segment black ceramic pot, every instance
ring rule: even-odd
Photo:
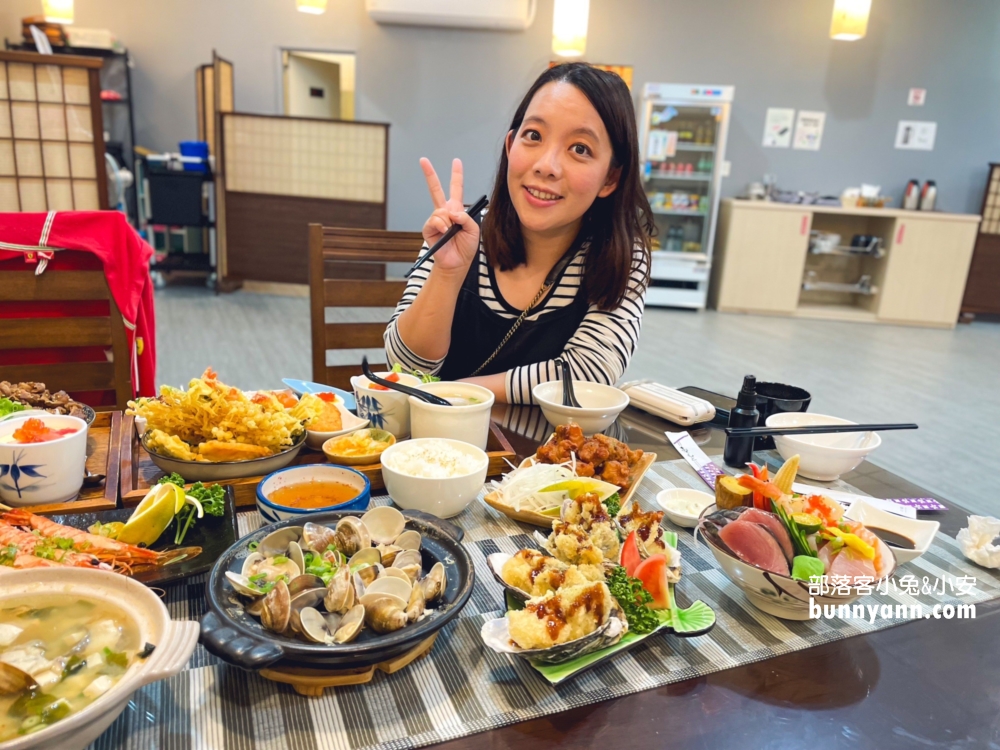
[[[759,415],[757,426],[765,426],[767,418],[773,414],[787,412],[806,412],[811,401],[811,393],[799,387],[779,383],[759,382],[756,385],[756,405]],[[772,437],[756,437],[753,450],[767,450],[776,448]]]
[[[266,631],[256,619],[245,612],[243,602],[225,577],[225,571],[240,571],[250,543],[261,539],[277,529],[300,524],[301,520],[291,519],[266,526],[239,540],[218,559],[205,586],[209,610],[201,620],[201,642],[207,650],[229,663],[247,670],[257,670],[268,667],[296,667],[342,669],[370,666],[406,653],[455,618],[470,598],[474,584],[474,572],[471,560],[460,542],[464,532],[452,523],[418,511],[402,511],[407,520],[407,528],[420,532],[423,537],[421,551],[424,572],[439,561],[445,566],[447,586],[441,599],[433,605],[434,611],[425,619],[394,632],[381,635],[366,627],[353,643],[338,645],[316,644]],[[340,518],[355,514],[349,511],[331,511],[307,516],[312,523],[334,526]]]

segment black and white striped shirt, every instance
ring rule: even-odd
[[[596,382],[612,385],[621,377],[627,367],[639,338],[645,295],[646,261],[638,248],[633,257],[633,268],[626,297],[618,308],[603,311],[592,305],[563,350],[562,357],[569,362],[574,379]],[[411,276],[384,335],[387,356],[390,367],[398,361],[403,367],[435,374],[441,369],[444,359],[428,360],[414,354],[401,338],[397,326],[398,316],[412,304],[429,274],[434,262],[433,257]],[[554,286],[527,320],[537,320],[552,311],[570,304],[578,292],[585,267],[586,250],[584,246],[576,254]],[[506,373],[506,393],[508,402],[514,404],[531,404],[531,389],[539,383],[559,379],[554,359],[513,368]],[[477,257],[480,296],[492,312],[512,323],[521,313],[503,298],[481,248]]]

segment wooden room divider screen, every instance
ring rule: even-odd
[[[384,229],[386,224],[388,124],[234,113],[220,113],[221,127],[218,160],[219,263],[221,287],[232,288],[245,280],[299,284],[309,283],[308,226],[311,222],[336,227]]]
[[[108,209],[108,202],[99,76],[102,59],[67,55],[43,55],[30,52],[0,51],[0,212]]]

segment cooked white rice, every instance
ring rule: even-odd
[[[383,456],[383,464],[395,471],[409,476],[425,478],[447,478],[468,475],[480,468],[482,460],[455,447],[443,440],[429,439],[421,441],[405,441],[398,444],[389,456]]]

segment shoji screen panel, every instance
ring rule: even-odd
[[[102,60],[64,55],[43,55],[21,52],[0,52],[0,212],[63,210],[94,210],[107,208],[106,174],[103,163],[104,151],[98,75]]]
[[[233,281],[249,279],[305,284],[308,280],[307,229],[308,222],[332,226],[384,229],[386,220],[388,125],[378,123],[253,115],[230,113],[222,115],[221,162],[223,187],[225,275]]]

